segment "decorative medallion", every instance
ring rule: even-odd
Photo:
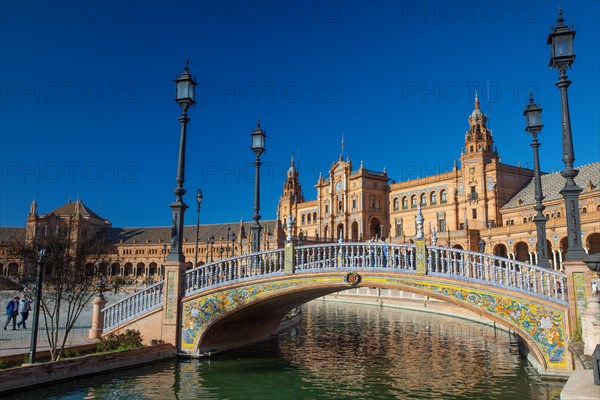
[[[361,277],[358,273],[354,272],[350,272],[345,275],[344,280],[349,286],[355,286],[360,283],[361,279]]]

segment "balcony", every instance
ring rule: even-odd
[[[467,200],[472,201],[474,201],[478,199],[478,193],[476,192],[472,192],[467,195]]]

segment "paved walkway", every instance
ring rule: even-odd
[[[0,357],[18,354],[28,354],[30,350],[31,338],[32,332],[31,327],[33,323],[33,312],[31,312],[27,321],[26,320],[27,329],[22,329],[12,330],[12,323],[7,327],[7,331],[2,329],[7,319],[4,307],[8,301],[15,293],[11,291],[0,291],[0,319],[1,323],[0,330]],[[66,347],[70,347],[93,343],[96,341],[88,339],[88,331],[91,326],[91,303],[83,310],[73,329],[70,333],[66,343]],[[40,314],[37,351],[49,350],[48,342],[45,329],[42,314]],[[124,294],[120,294],[116,295],[105,293],[107,304],[111,304],[127,296]],[[19,316],[18,321],[21,321]]]

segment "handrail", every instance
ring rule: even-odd
[[[106,331],[118,326],[127,321],[161,306],[163,301],[163,294],[164,280],[157,283],[131,295],[123,299],[116,303],[102,309],[104,325],[102,330]]]

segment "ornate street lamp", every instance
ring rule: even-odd
[[[197,213],[196,234],[196,240],[195,259],[194,268],[198,266],[198,251],[199,235],[199,231],[200,213],[201,203],[203,199],[202,190],[198,188],[196,196],[197,208]]]
[[[537,237],[537,254],[538,266],[546,268],[550,268],[550,264],[548,260],[546,233],[546,224],[547,218],[542,214],[545,207],[542,203],[543,197],[540,173],[540,168],[538,148],[540,147],[540,143],[537,139],[537,136],[543,127],[541,120],[541,114],[542,110],[534,101],[530,91],[530,100],[525,109],[523,114],[526,119],[526,131],[532,135],[532,141],[531,146],[534,152],[534,166],[535,198],[536,202],[534,209],[537,213],[534,219],[536,225]]]
[[[184,213],[187,207],[182,198],[186,191],[183,187],[185,171],[186,130],[189,119],[187,113],[188,108],[195,104],[195,87],[197,84],[189,73],[189,64],[187,58],[184,71],[174,82],[176,83],[176,97],[175,101],[181,106],[182,113],[179,119],[181,123],[181,128],[179,152],[177,172],[176,180],[177,186],[173,191],[176,196],[176,200],[169,205],[172,210],[171,244],[171,248],[167,258],[168,261],[173,261],[184,262],[185,259],[182,248],[183,231],[184,223]]]
[[[565,255],[565,260],[581,260],[586,253],[581,244],[581,231],[579,209],[579,194],[583,190],[575,184],[574,179],[580,172],[572,167],[575,159],[572,137],[567,90],[571,83],[565,73],[567,68],[571,66],[575,58],[573,47],[574,37],[576,32],[569,29],[564,23],[561,9],[559,9],[558,24],[548,36],[547,44],[551,46],[551,56],[549,65],[559,71],[560,75],[556,86],[560,89],[562,109],[562,150],[565,167],[561,174],[566,180],[565,186],[560,191],[565,201],[566,213],[566,222],[568,234],[568,248]]]
[[[251,149],[256,155],[255,165],[256,169],[255,174],[255,185],[254,208],[254,214],[253,218],[256,224],[251,227],[252,237],[252,252],[256,253],[260,251],[260,242],[261,226],[259,222],[261,217],[259,213],[260,209],[260,162],[260,157],[265,150],[266,131],[263,131],[260,124],[260,117],[257,123],[257,127],[251,132],[252,144]]]
[[[208,237],[207,238],[206,243],[207,247],[206,258],[205,264],[209,262],[208,256],[209,256],[209,244],[210,246],[210,250],[212,250],[212,245],[214,244],[214,236],[212,235]],[[212,255],[212,251],[210,253],[211,254],[211,258],[210,261],[212,262],[213,260]]]
[[[235,244],[236,236],[235,232],[231,232],[231,236],[230,236],[232,248],[232,257],[236,256],[235,255]]]
[[[486,242],[481,238],[478,243],[479,252],[484,254],[486,246]]]

